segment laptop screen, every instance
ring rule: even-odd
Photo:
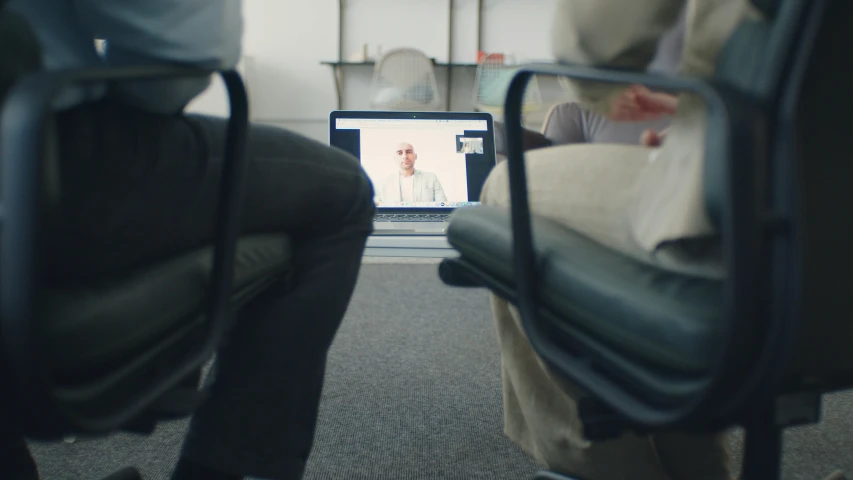
[[[332,112],[330,119],[330,143],[358,157],[364,170],[373,183],[376,203],[380,211],[397,210],[431,212],[478,204],[483,185],[496,160],[492,116],[487,113],[467,113],[445,112],[426,113],[384,112],[345,112]]]

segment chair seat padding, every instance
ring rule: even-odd
[[[629,358],[633,358],[653,368],[662,368],[675,374],[702,375],[712,371],[724,344],[724,324],[721,320],[721,282],[668,272],[632,259],[599,244],[551,220],[533,217],[532,225],[538,271],[540,298],[545,308],[564,324],[562,330],[581,331],[596,343]],[[448,231],[448,241],[465,260],[514,288],[511,217],[508,209],[488,206],[461,208],[452,215]]]
[[[186,253],[100,284],[47,290],[40,295],[38,319],[52,356],[52,363],[59,372],[75,372],[119,359],[162,338],[185,322],[198,318],[204,312],[212,271],[213,245]],[[287,271],[291,258],[291,249],[288,237],[281,235],[257,235],[240,238],[235,259],[234,294]]]

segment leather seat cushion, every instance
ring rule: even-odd
[[[675,374],[701,375],[712,370],[724,341],[724,324],[721,320],[721,282],[668,272],[623,256],[551,220],[534,217],[533,234],[539,271],[541,299],[546,309],[563,324],[555,326],[563,331],[579,331],[590,341],[654,368],[662,368]],[[469,262],[514,287],[511,222],[508,209],[488,206],[463,208],[453,214],[448,230],[448,242]]]
[[[185,322],[198,318],[207,306],[206,300],[212,272],[213,250],[212,246],[186,253],[119,278],[111,279],[100,284],[45,290],[40,296],[38,318],[57,373],[68,372],[75,373],[116,361],[162,338]],[[288,271],[291,259],[291,249],[288,237],[281,235],[245,236],[239,240],[235,262],[234,291],[237,296],[254,285]]]

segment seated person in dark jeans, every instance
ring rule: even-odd
[[[221,348],[211,397],[198,409],[191,422],[173,479],[235,480],[249,476],[281,480],[300,479],[313,441],[327,353],[350,300],[374,216],[373,187],[355,158],[341,151],[275,127],[254,125],[249,132],[249,161],[243,227],[244,233],[288,233],[293,241],[294,277],[290,288],[282,281],[241,309],[226,344]],[[66,92],[55,107],[63,221],[48,238],[54,239],[41,254],[47,281],[61,283],[105,280],[156,259],[210,244],[214,237],[226,119],[182,114],[185,105],[207,87],[209,79],[134,83]],[[242,21],[240,0],[156,0],[152,1],[12,0],[8,6],[29,19],[42,46],[45,69],[171,63],[232,68],[241,56]],[[28,453],[21,439],[0,438],[3,460],[17,454],[18,464],[27,462]],[[96,34],[107,40],[106,53],[100,57],[93,45]],[[31,460],[29,478],[38,478]]]
[[[643,121],[613,121],[596,112],[585,110],[572,101],[554,106],[546,115],[542,133],[524,128],[523,135],[523,144],[525,150],[575,143],[614,143],[619,144],[656,143],[658,134],[665,131],[670,122],[669,118],[660,118]],[[662,37],[654,60],[649,66],[648,71],[664,73],[675,73],[681,54],[684,36],[685,24],[684,12],[678,23]],[[504,124],[495,121],[495,130],[496,150],[500,160],[507,155],[506,133]]]

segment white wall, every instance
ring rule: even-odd
[[[557,0],[453,0],[452,19],[448,17],[449,0],[346,0],[344,10],[344,59],[362,54],[364,44],[368,43],[368,55],[375,56],[378,44],[386,51],[391,46],[407,45],[420,49],[440,62],[446,61],[448,45],[448,24],[453,37],[450,61],[454,63],[475,63],[477,58],[477,45],[481,38],[483,51],[515,54],[522,61],[548,60],[552,59],[550,41],[550,23]],[[372,68],[368,66],[352,66],[344,69],[344,90],[342,109],[357,110],[369,108],[369,90]],[[475,68],[455,67],[452,74],[450,109],[457,111],[471,111],[475,76]],[[549,104],[563,99],[563,93],[554,79],[544,79],[540,82],[544,103]],[[447,69],[438,65],[436,74],[442,99],[447,99]],[[482,2],[482,33],[477,30],[477,17]],[[416,18],[417,22],[406,22],[405,18]],[[407,8],[408,16],[402,13]]]
[[[328,141],[328,113],[336,107],[336,99],[334,79],[330,68],[320,64],[320,60],[334,60],[338,52],[338,0],[312,0],[308,2],[297,0],[242,0],[244,5],[244,57],[239,68],[249,91],[251,116],[254,121],[282,126],[324,142]],[[188,107],[189,111],[219,115],[227,115],[227,98],[221,82],[216,78],[211,87]]]
[[[477,46],[479,34],[477,27],[477,19],[479,3],[480,0],[454,0],[453,11],[453,23],[452,27],[453,39],[452,61],[460,63],[475,63],[477,59]]]
[[[344,0],[343,28],[344,60],[361,54],[366,43],[369,57],[375,58],[379,46],[384,52],[397,46],[418,48],[439,62],[451,61],[464,63],[476,61],[478,39],[481,35],[477,30],[477,15],[480,1],[483,7],[482,31],[482,46],[484,50],[509,53],[518,53],[520,57],[528,59],[551,59],[550,36],[550,22],[557,0],[453,0],[452,25],[450,25],[449,0]],[[454,36],[451,56],[448,60],[448,34],[451,30]]]
[[[485,51],[514,53],[522,60],[546,60],[551,58],[549,36],[551,16],[556,0],[453,0],[452,22],[448,0],[344,0],[341,13],[338,0],[242,0],[244,5],[244,57],[239,66],[249,90],[251,116],[254,121],[282,126],[324,142],[328,141],[328,114],[337,107],[335,83],[332,68],[319,62],[338,60],[339,19],[342,15],[343,60],[361,53],[367,43],[369,56],[376,56],[378,46],[384,51],[403,46],[418,48],[440,62],[471,63],[476,61],[478,37]],[[370,67],[354,67],[345,69],[343,109],[364,109],[368,107],[367,93],[372,71]],[[471,110],[474,83],[474,68],[455,68],[453,72],[451,110]],[[221,115],[227,115],[227,102],[222,84],[216,79],[211,87],[189,106],[190,111]],[[547,104],[556,100],[559,94],[556,83],[543,80],[543,99]],[[446,82],[447,68],[438,68],[436,72],[442,98],[447,98]],[[482,33],[477,31],[477,12],[481,1],[483,5]],[[448,59],[448,37],[453,31],[453,50]]]
[[[440,62],[446,62],[448,58],[448,38],[449,2],[445,0],[343,0],[343,61],[361,53],[367,44],[369,58],[377,58],[377,48],[380,47],[385,52],[394,48],[405,47],[416,48]]]
[[[558,0],[481,0],[483,4],[482,33],[481,34],[483,50],[489,52],[499,52],[515,54],[521,61],[551,60],[552,56],[550,41],[551,20]]]

